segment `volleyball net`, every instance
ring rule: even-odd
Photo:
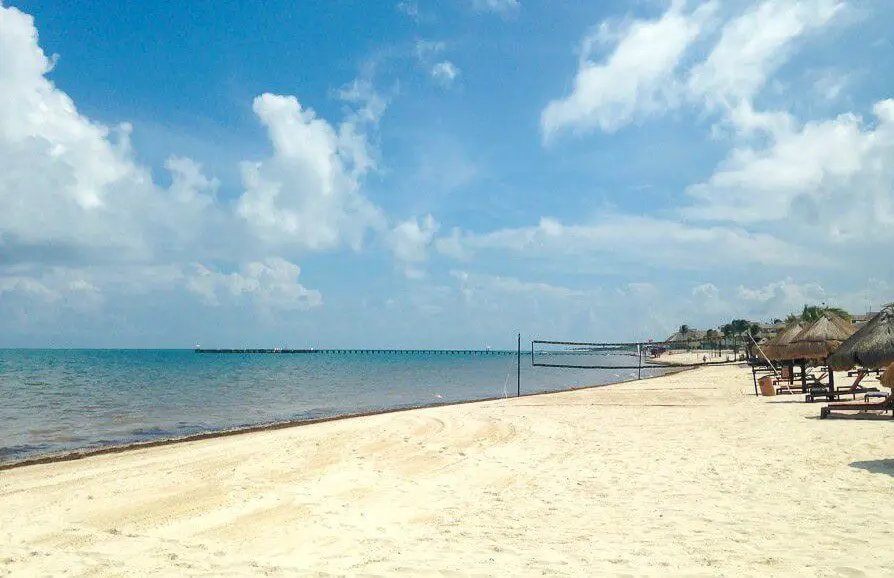
[[[531,342],[530,358],[532,366],[585,369],[645,369],[651,367],[692,367],[741,363],[747,350],[744,341],[737,339],[718,339],[709,341],[635,342],[622,343],[537,340]]]

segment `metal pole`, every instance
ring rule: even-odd
[[[641,379],[642,363],[642,356],[643,358],[641,344],[637,344],[638,358],[638,380]]]
[[[521,336],[519,332],[518,336],[517,349],[517,396],[520,397],[520,383],[521,361]]]

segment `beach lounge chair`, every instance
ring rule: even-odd
[[[829,401],[833,401],[847,395],[851,395],[855,401],[857,394],[864,394],[872,392],[879,392],[878,388],[861,386],[861,382],[868,374],[868,372],[859,372],[854,382],[850,387],[837,389],[833,392],[828,391],[828,386],[823,384],[818,379],[816,385],[811,387],[805,399],[808,403],[821,399],[825,399]]]
[[[868,403],[864,402],[858,403],[851,403],[829,404],[828,406],[821,408],[820,417],[822,419],[829,417],[832,412],[853,411],[861,413],[871,411],[881,411],[883,412],[892,411],[892,417],[894,417],[894,395],[889,395],[883,400],[878,402]]]
[[[794,374],[788,366],[783,366],[780,371],[780,377],[773,379],[773,385],[776,389],[776,395],[787,394],[799,394],[804,393],[803,383],[803,379],[795,379],[801,374]]]

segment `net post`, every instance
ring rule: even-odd
[[[637,344],[638,362],[638,380],[641,380],[642,376],[641,377],[642,369],[642,363],[643,353],[641,344]]]
[[[522,334],[518,333],[517,350],[517,397],[520,397],[520,383],[521,361],[521,335]],[[532,357],[533,355],[533,342],[532,344]]]

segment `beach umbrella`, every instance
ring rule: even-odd
[[[797,358],[790,356],[790,345],[792,340],[797,337],[804,328],[800,323],[795,323],[782,330],[766,347],[761,346],[770,361],[789,361]]]
[[[880,378],[880,381],[883,386],[894,390],[894,364],[890,364]]]
[[[790,342],[787,353],[795,359],[815,359],[824,360],[841,346],[855,331],[854,325],[829,312],[825,312],[819,319],[806,327],[795,337]]]
[[[834,371],[844,371],[849,370],[856,366],[861,366],[868,369],[883,368],[894,363],[894,303],[887,305],[874,317],[859,329],[840,346],[837,351],[828,358],[828,367]]]

